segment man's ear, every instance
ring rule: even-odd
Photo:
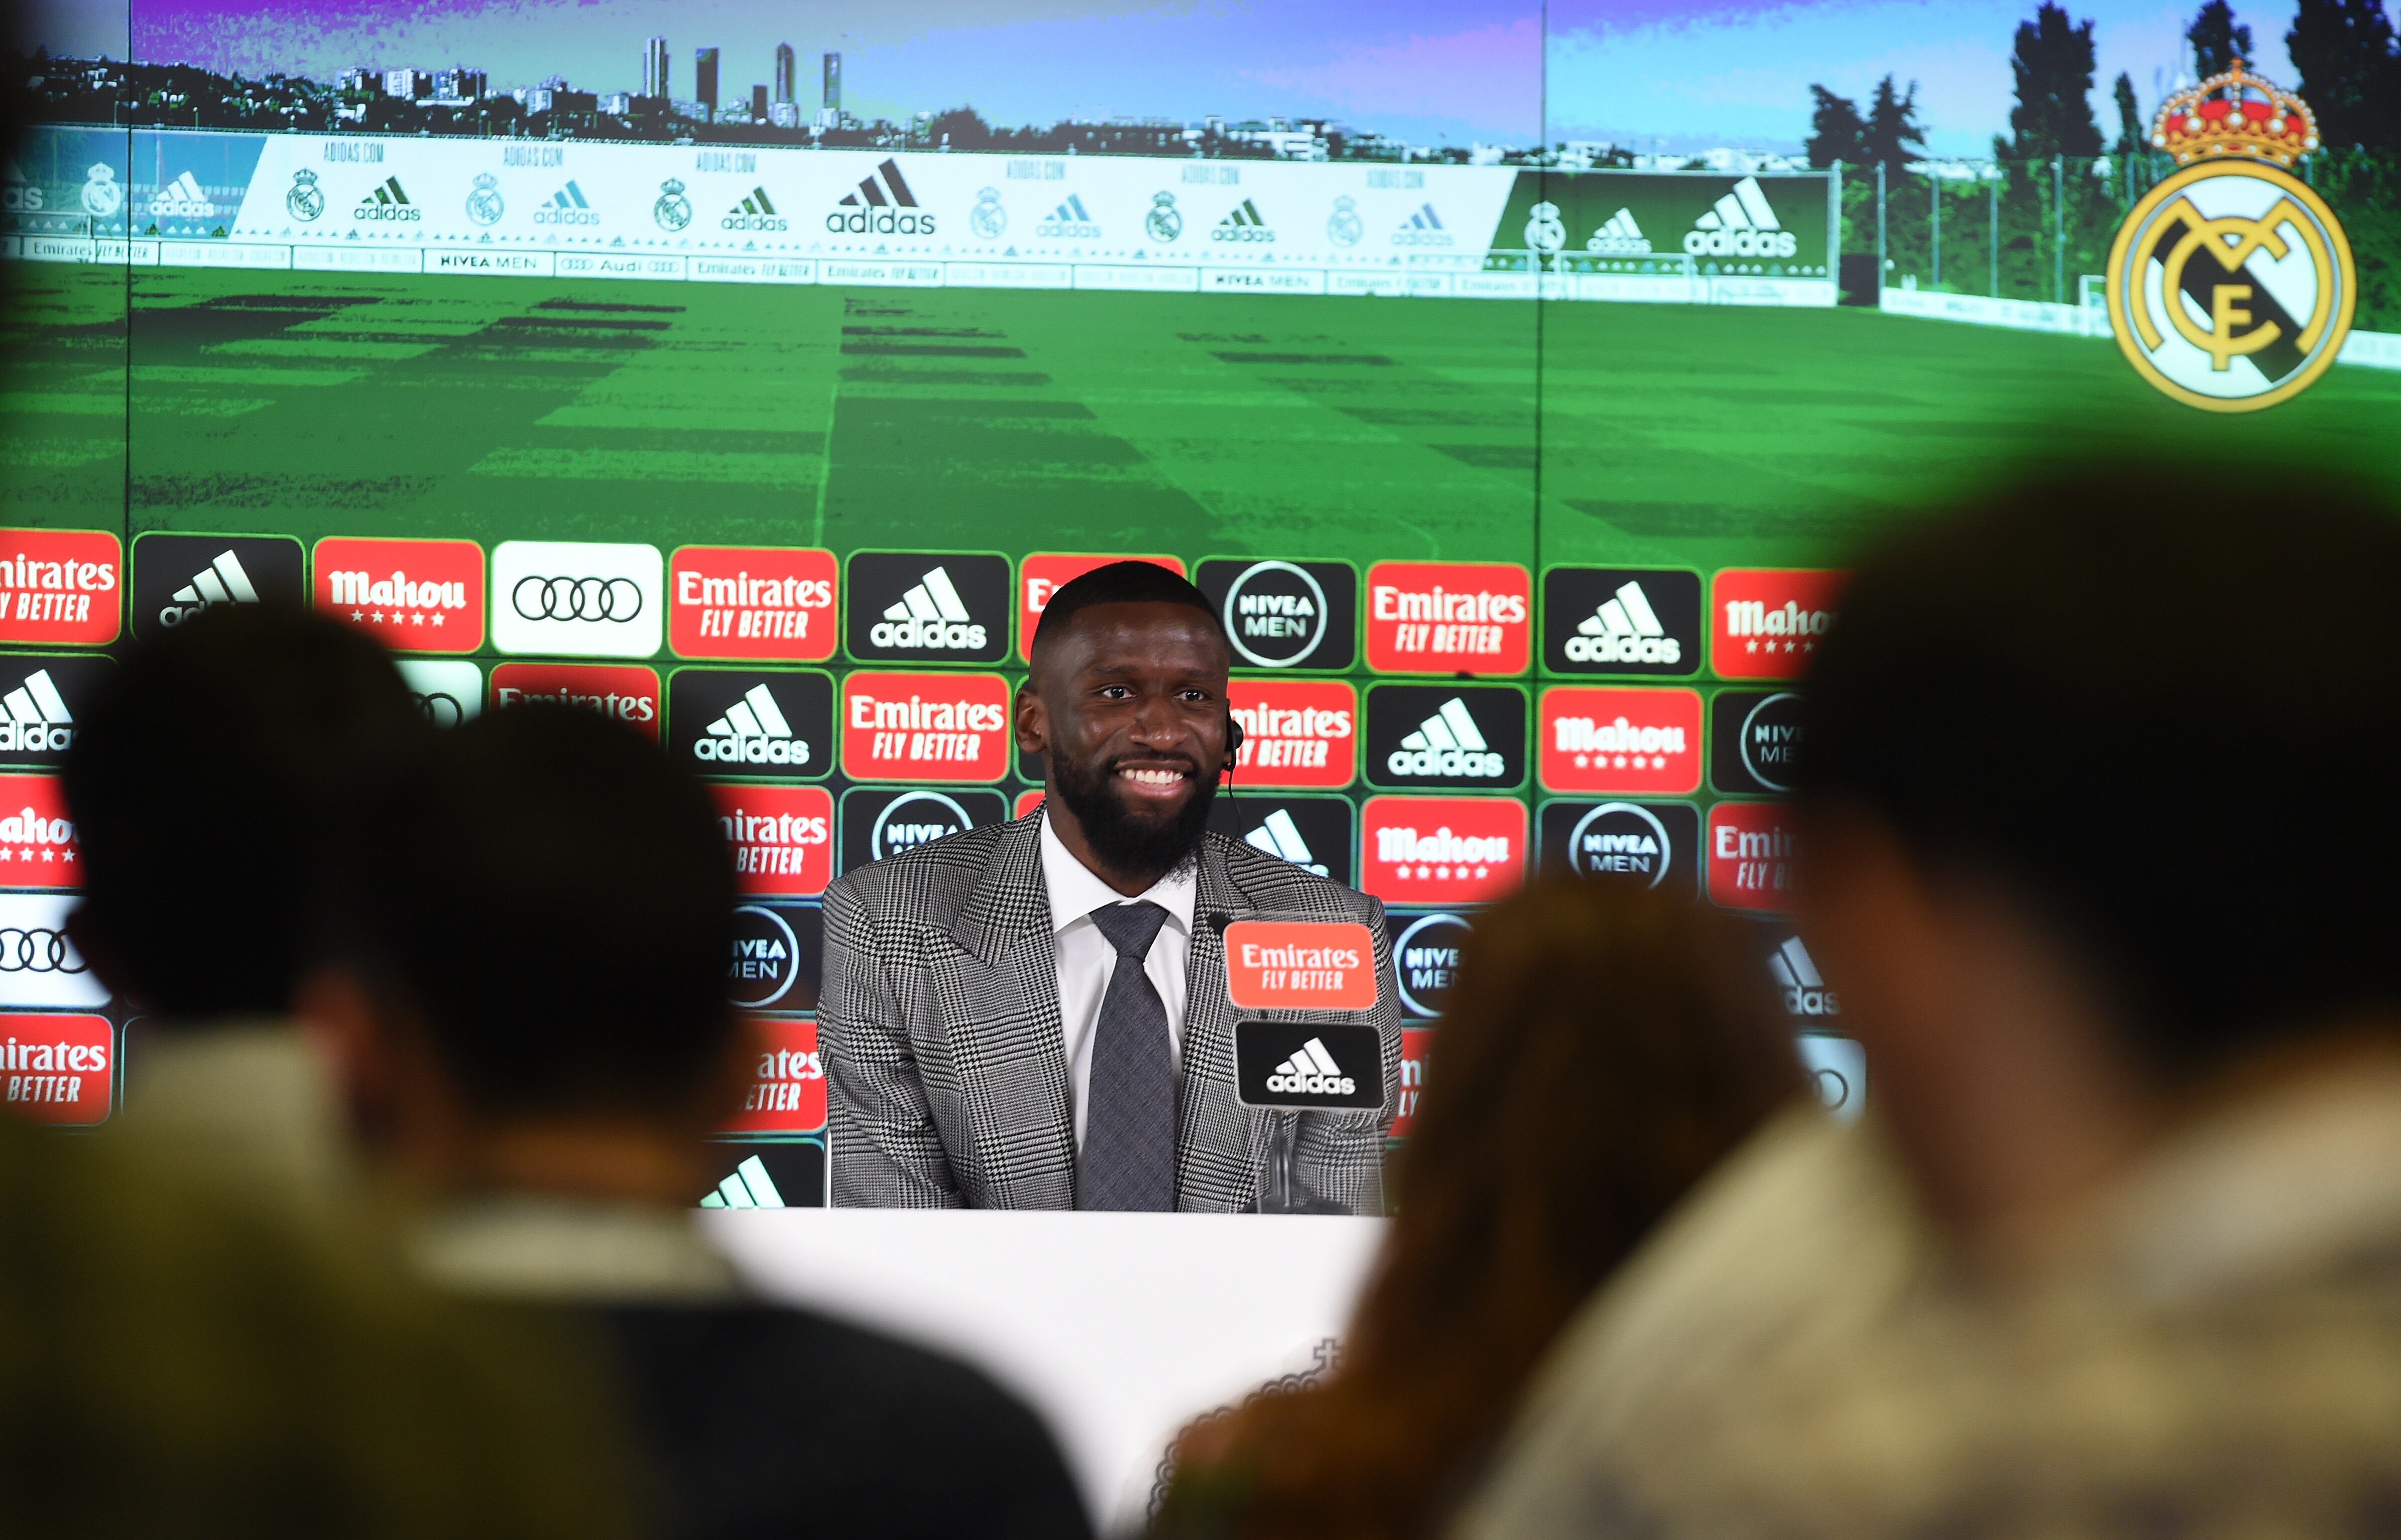
[[[105,929],[95,920],[88,900],[70,912],[63,923],[67,939],[95,978],[104,985],[115,998],[132,1014],[144,1014],[145,1008],[126,974],[118,953]]]
[[[1021,753],[1036,754],[1047,752],[1047,710],[1030,677],[1018,688],[1014,701],[1013,724],[1016,744]]]

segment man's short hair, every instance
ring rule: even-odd
[[[1091,570],[1056,588],[1040,615],[1031,653],[1042,651],[1046,640],[1063,636],[1078,613],[1100,605],[1146,603],[1176,605],[1198,610],[1208,617],[1218,634],[1225,635],[1223,619],[1205,594],[1183,576],[1150,562],[1118,561]]]
[[[342,841],[375,778],[405,761],[431,729],[384,650],[363,633],[295,607],[246,605],[212,606],[176,629],[134,646],[80,723],[63,766],[63,785],[83,857],[85,920],[104,945],[121,987],[144,1009],[171,1021],[283,1014],[317,943],[321,897],[345,875]]]
[[[2401,762],[2401,525],[2362,492],[2310,474],[2140,464],[2030,483],[1899,538],[1859,566],[1809,675],[1798,789],[1807,802],[1860,806],[1884,819],[1920,860],[2000,878],[2040,906],[2121,997],[2143,1058],[2167,1078],[2197,1073],[2282,1033],[2401,1008],[2401,974],[2390,949],[2401,920],[2393,865],[2401,849],[2401,801],[2391,789]]]
[[[700,782],[632,728],[590,711],[538,702],[488,713],[443,735],[421,774],[393,796],[379,821],[383,858],[362,893],[359,950],[371,974],[411,1007],[467,1103],[487,1115],[575,1111],[667,1112],[716,1070],[736,1025],[725,994],[736,877],[713,800]]]

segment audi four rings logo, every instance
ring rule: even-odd
[[[458,700],[446,692],[434,691],[425,693],[412,692],[412,698],[430,723],[437,728],[457,727],[465,717],[465,709]]]
[[[0,973],[52,973],[76,974],[84,973],[87,967],[62,932],[45,928],[0,927]]]
[[[644,607],[640,585],[627,578],[527,577],[520,579],[512,588],[512,602],[518,615],[528,620],[577,620],[629,623],[638,617]]]

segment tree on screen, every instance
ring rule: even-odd
[[[1857,165],[1869,159],[1862,148],[1866,126],[1855,102],[1814,83],[1809,88],[1815,102],[1810,133],[1804,144],[1809,162],[1814,167],[1827,167],[1839,162]]]
[[[2120,157],[2140,155],[2146,151],[2146,129],[2139,110],[2134,88],[2128,74],[2121,71],[2114,83],[2113,97],[2120,119],[2120,135],[2112,153]]]
[[[2230,70],[2235,58],[2251,59],[2253,43],[2251,28],[2235,20],[2233,10],[2228,0],[2209,0],[2200,8],[2185,35],[2193,51],[2198,78],[2205,79]]]
[[[2286,34],[2287,51],[2298,75],[2297,89],[2316,114],[2324,143],[2401,151],[2401,57],[2396,57],[2394,30],[2381,0],[2300,0],[2292,28]]]
[[[1863,157],[1871,162],[1886,162],[1896,170],[1908,161],[1925,156],[1923,130],[1917,120],[1914,101],[1917,85],[1914,80],[1904,93],[1896,90],[1893,75],[1887,75],[1877,86],[1862,136]]]
[[[2010,136],[1995,143],[1998,157],[2022,161],[2049,160],[2052,156],[2092,157],[2102,152],[2102,136],[2090,103],[2095,60],[2092,20],[2072,23],[2064,8],[2045,2],[2033,20],[2017,27],[2011,64],[2017,100],[2010,117]]]

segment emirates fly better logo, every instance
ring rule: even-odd
[[[1229,684],[1230,710],[1244,734],[1231,778],[1237,787],[1341,789],[1355,778],[1357,702],[1352,686],[1342,681],[1236,679]]]
[[[101,646],[115,640],[119,632],[122,562],[117,536],[106,531],[0,530],[0,643]]]
[[[739,892],[751,895],[815,896],[831,880],[833,806],[830,795],[821,786],[718,785],[709,788],[718,807],[720,826],[734,854]]]
[[[1006,679],[992,674],[914,674],[859,672],[843,680],[843,770],[853,779],[934,782],[992,782],[1001,779],[1008,770],[1009,693]]]
[[[816,661],[830,658],[835,647],[836,563],[831,552],[824,550],[687,546],[674,552],[669,569],[669,647],[685,658]]]
[[[1508,675],[1525,672],[1530,660],[1531,583],[1524,567],[1500,564],[1384,562],[1370,567],[1367,649],[1369,667],[1377,672]]]

